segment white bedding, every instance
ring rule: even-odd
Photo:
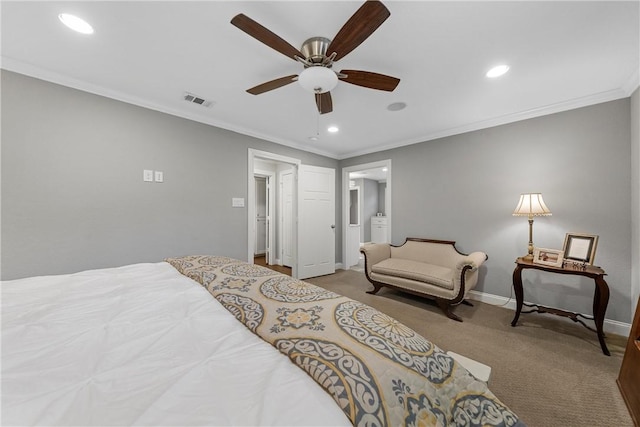
[[[239,322],[202,287],[164,262],[89,271],[68,275],[40,277],[2,282],[2,425],[310,425],[351,425],[348,419],[327,393],[285,356],[251,332]]]

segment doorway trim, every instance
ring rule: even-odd
[[[285,255],[285,233],[284,226],[286,213],[285,184],[285,175],[291,175],[291,197],[293,198],[291,208],[291,217],[293,222],[293,216],[295,209],[295,198],[293,186],[294,186],[295,170],[292,168],[287,170],[279,170],[277,173],[278,195],[277,199],[278,207],[278,258],[277,260],[279,265],[292,267],[295,262],[293,258],[294,254],[291,251],[292,258],[288,263],[284,263],[287,259]],[[290,242],[292,251],[295,244],[293,241],[294,236],[292,234]]]
[[[254,178],[255,172],[254,159],[261,159],[283,163],[293,166],[294,172],[294,194],[295,202],[293,207],[294,211],[294,218],[297,218],[297,176],[301,164],[301,160],[264,151],[248,148],[248,157],[247,180],[248,184],[247,219],[247,262],[253,264],[254,260],[255,228],[255,217],[256,213],[255,200],[255,182]],[[297,260],[298,256],[297,251],[297,220],[293,228],[293,246],[294,262],[292,268],[292,277],[297,277]]]
[[[275,256],[273,249],[274,243],[274,218],[275,208],[274,195],[275,179],[276,175],[275,172],[257,169],[254,169],[254,178],[265,178],[266,182],[266,209],[267,213],[266,217],[267,225],[267,229],[265,241],[265,251],[266,249],[265,258],[267,264],[274,264]]]
[[[342,170],[342,262],[345,267],[347,266],[347,233],[349,225],[349,196],[350,198],[349,173],[374,168],[387,168],[387,187],[385,193],[385,213],[388,219],[388,233],[389,241],[391,241],[392,232],[391,228],[392,206],[392,170],[391,159],[388,159],[379,161],[345,167]],[[363,221],[361,218],[361,225]]]

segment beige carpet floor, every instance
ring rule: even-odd
[[[616,383],[627,338],[609,334],[606,338],[611,357],[602,353],[595,333],[566,319],[546,314],[522,314],[516,327],[510,326],[514,314],[512,310],[475,301],[473,307],[462,305],[455,307],[454,312],[464,319],[463,323],[448,319],[432,301],[384,288],[376,295],[365,294],[367,290],[373,289],[362,272],[338,270],[336,274],[311,279],[307,281],[372,306],[404,323],[446,351],[454,351],[492,367],[490,389],[530,427],[581,426],[634,426]]]

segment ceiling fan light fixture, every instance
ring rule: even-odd
[[[302,71],[298,77],[298,83],[306,90],[314,94],[329,92],[338,84],[338,78],[335,72],[323,66],[311,66]]]

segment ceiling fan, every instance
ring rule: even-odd
[[[391,14],[379,0],[367,0],[347,21],[332,40],[322,37],[313,37],[305,41],[299,50],[260,24],[243,14],[236,15],[231,21],[233,25],[264,44],[303,65],[305,69],[298,75],[290,75],[263,83],[247,90],[249,94],[258,95],[282,87],[296,81],[306,89],[314,93],[319,114],[324,114],[333,111],[332,99],[330,92],[340,81],[368,88],[387,91],[393,91],[401,80],[397,78],[372,72],[356,70],[342,70],[337,73],[331,69],[335,61],[343,58],[368,38]]]

